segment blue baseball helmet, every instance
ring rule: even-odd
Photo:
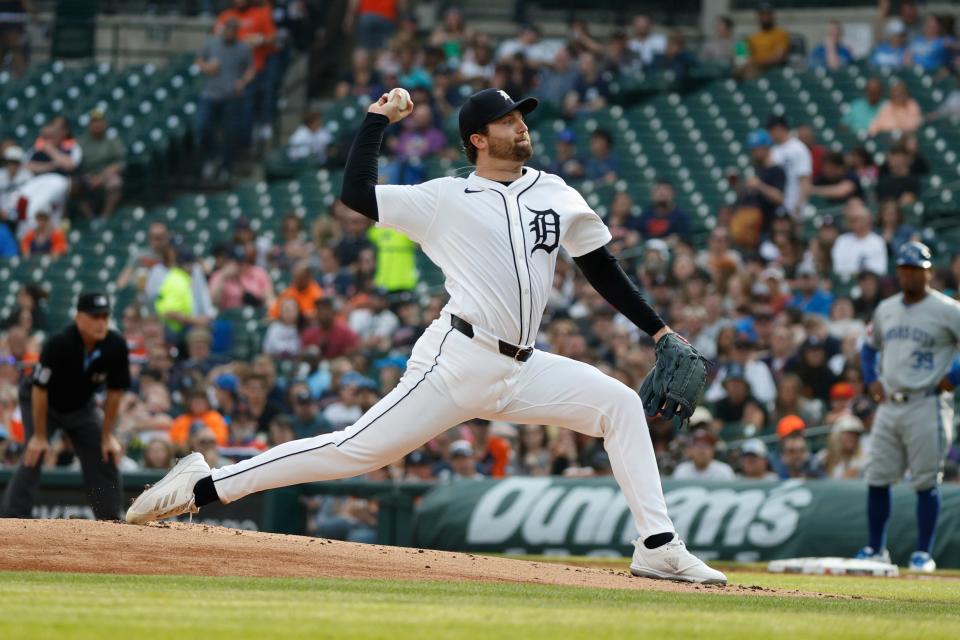
[[[897,257],[897,266],[912,266],[927,269],[932,267],[932,255],[930,249],[923,243],[917,241],[913,241],[901,245]]]

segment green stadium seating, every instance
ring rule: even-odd
[[[590,133],[602,127],[611,133],[622,171],[614,185],[584,181],[571,183],[599,213],[605,214],[615,191],[626,190],[641,207],[648,202],[652,181],[665,177],[675,184],[679,204],[694,214],[695,242],[703,243],[719,207],[735,199],[724,176],[728,168],[746,169],[750,161],[743,139],[772,113],[784,113],[796,124],[811,123],[822,143],[840,150],[862,143],[877,152],[885,148],[890,138],[862,139],[839,128],[844,104],[858,97],[871,72],[860,64],[835,72],[777,69],[756,80],[741,83],[706,72],[682,90],[651,77],[619,82],[611,107],[567,122],[546,111],[530,125],[539,150],[551,150],[558,132],[569,127],[576,131],[578,151],[586,155]],[[249,182],[219,195],[183,195],[160,207],[123,207],[103,228],[93,231],[81,222],[70,234],[71,254],[61,259],[10,260],[0,265],[0,313],[7,313],[21,281],[40,281],[52,293],[51,323],[66,322],[76,294],[84,287],[98,286],[117,296],[117,321],[123,303],[133,299],[133,290],[117,291],[114,284],[130,253],[144,244],[149,221],[164,220],[173,232],[191,239],[197,252],[206,252],[229,236],[236,218],[247,217],[258,234],[277,238],[283,215],[290,210],[302,217],[306,228],[327,212],[340,188],[342,173],[289,162],[279,149],[267,164],[269,182]],[[139,189],[148,185],[147,176],[160,175],[188,150],[198,80],[188,58],[179,58],[164,67],[137,65],[119,71],[101,63],[78,66],[55,62],[33,67],[20,81],[0,72],[0,132],[30,141],[44,121],[55,114],[66,114],[82,126],[90,107],[106,108],[113,127],[129,144],[131,168],[129,178]],[[919,148],[932,167],[919,202],[904,213],[933,245],[939,265],[960,245],[960,223],[955,214],[958,204],[960,128],[948,121],[925,125],[918,133]],[[249,311],[224,314],[221,319],[233,334],[233,356],[254,354],[259,347],[264,327]],[[353,97],[333,102],[324,113],[340,145],[349,143],[364,103]],[[903,79],[926,112],[944,97],[951,86],[909,69],[886,75]],[[423,163],[429,177],[463,174],[467,163],[432,157]],[[442,274],[422,254],[418,260],[422,287],[428,289],[442,284]],[[277,291],[287,285],[288,274],[273,272]],[[457,138],[455,116],[444,124],[453,141]],[[819,211],[806,224],[810,234],[818,227]],[[834,282],[835,291],[847,291],[854,283]]]
[[[188,147],[199,80],[197,72],[188,57],[178,56],[162,69],[153,64],[137,65],[118,71],[107,64],[78,64],[56,61],[35,66],[18,81],[8,73],[0,71],[0,137],[12,137],[25,146],[30,146],[45,123],[57,115],[67,116],[77,133],[87,125],[90,111],[97,107],[105,112],[111,127],[109,135],[118,135],[126,142],[128,149],[126,190],[139,196],[156,185],[156,177],[165,175]]]

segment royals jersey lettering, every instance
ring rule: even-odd
[[[935,290],[930,290],[923,300],[912,305],[904,305],[902,293],[882,301],[876,310],[868,338],[869,344],[881,352],[879,377],[886,391],[927,390],[937,385],[949,369],[960,342],[960,303]]]

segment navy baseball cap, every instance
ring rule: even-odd
[[[899,248],[896,265],[899,266],[912,266],[927,269],[932,267],[932,254],[929,248],[923,243],[917,241],[913,241],[904,244]]]
[[[77,304],[76,311],[91,314],[102,314],[110,312],[110,302],[108,297],[105,293],[97,292],[86,292],[80,294]]]
[[[534,110],[539,104],[536,98],[528,97],[516,102],[504,90],[493,88],[482,90],[471,95],[461,107],[459,114],[459,129],[462,141],[466,144],[472,134],[482,129],[485,125],[502,117],[513,111],[518,110],[525,116]]]

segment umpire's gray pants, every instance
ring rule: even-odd
[[[899,483],[906,470],[910,470],[910,483],[913,489],[920,491],[931,488],[941,482],[945,459],[952,441],[953,421],[953,395],[939,394],[923,397],[898,405],[886,401],[878,408],[872,429],[866,479],[869,486],[887,486]]]
[[[111,459],[103,463],[101,445],[102,413],[91,400],[88,405],[77,411],[61,413],[49,407],[47,419],[47,434],[50,438],[59,429],[68,437],[81,464],[89,501],[97,519],[110,520],[119,519],[121,506],[121,491],[118,468]],[[41,474],[42,460],[35,467],[27,467],[21,462],[17,467],[4,493],[0,511],[4,517],[27,518],[31,517]],[[32,408],[29,392],[20,396],[25,436],[28,442],[33,433]]]

